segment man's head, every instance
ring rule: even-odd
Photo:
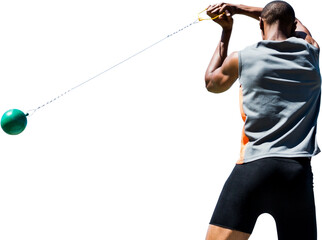
[[[295,13],[291,5],[284,1],[272,1],[265,6],[262,11],[260,21],[260,25],[263,35],[263,39],[265,34],[265,27],[277,26],[275,27],[277,27],[279,31],[283,32],[287,37],[290,37],[294,32],[296,27],[295,18]]]

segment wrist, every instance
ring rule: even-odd
[[[232,25],[231,27],[223,27],[222,30],[222,34],[226,34],[225,35],[229,34],[230,35],[232,31],[232,27],[233,29]]]
[[[235,14],[242,14],[243,12],[242,11],[241,4],[238,4],[234,5],[235,10]]]
[[[222,29],[221,40],[223,42],[228,42],[231,36],[232,31],[232,27],[231,29],[223,29],[225,28]]]

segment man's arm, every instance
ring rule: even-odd
[[[228,90],[238,77],[238,55],[236,52],[227,57],[228,47],[233,25],[233,20],[228,12],[226,14],[214,20],[216,22],[222,27],[222,34],[221,39],[210,62],[205,75],[206,86],[209,92],[220,93]],[[218,8],[219,4],[207,7],[207,14],[211,17],[218,16],[220,9]]]
[[[220,93],[224,92],[230,88],[237,79],[238,77],[238,52],[234,52],[227,57],[224,61],[221,66],[216,68],[216,67],[212,66],[217,64],[222,60],[217,58],[218,56],[215,51],[215,53],[210,63],[205,75],[206,87],[208,91],[215,93]]]
[[[219,14],[227,11],[228,12],[232,15],[236,14],[240,14],[248,16],[258,20],[261,15],[263,8],[259,7],[255,7],[238,4],[221,3],[216,6],[220,9]],[[316,47],[319,48],[319,47],[318,43],[314,40],[311,34],[307,28],[302,24],[300,20],[296,19],[296,29],[294,35],[296,37],[304,39],[306,41]]]
[[[294,35],[296,37],[304,39],[306,41],[316,47],[319,48],[319,47],[318,43],[314,40],[309,30],[297,19],[296,20],[296,27]]]
[[[228,12],[231,16],[235,14],[239,14],[251,17],[257,20],[259,20],[263,8],[259,7],[248,6],[240,4],[233,4],[225,3],[222,3],[214,5],[219,10],[218,13]]]
[[[259,20],[260,15],[261,17],[261,13],[263,9],[264,8],[259,7],[255,7],[243,5],[236,5],[236,14],[240,14],[248,16],[253,18],[257,20]]]

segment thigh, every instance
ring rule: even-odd
[[[258,192],[261,187],[262,178],[262,174],[260,170],[262,163],[258,161],[258,162],[249,163],[241,165],[236,165],[226,182],[222,190],[212,217],[209,224],[251,234],[255,225],[257,218],[262,212],[260,202],[256,200],[260,194]]]
[[[206,240],[248,240],[250,234],[238,231],[220,227],[219,226],[209,225],[208,231],[207,233]]]
[[[279,240],[289,240],[287,239],[298,240],[302,239],[309,240],[317,240],[317,234],[315,206],[313,188],[313,176],[309,162],[303,163],[299,162],[299,163],[292,164],[282,170],[285,176],[284,183],[281,183],[277,192],[278,194],[275,199],[274,207],[272,210],[272,214],[276,222],[277,229]]]
[[[304,240],[302,239],[309,240],[317,240],[317,231],[315,214],[313,214],[309,212],[308,212],[304,214],[295,214],[289,216],[284,218],[285,217],[275,217],[276,224],[277,228],[278,238],[280,240]],[[294,210],[294,213],[298,211]]]

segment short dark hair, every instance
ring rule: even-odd
[[[295,14],[294,10],[291,5],[284,1],[273,1],[269,3],[263,8],[261,15],[261,18],[265,19],[268,25],[269,24],[270,25],[278,21],[283,25],[285,26],[289,26],[293,24],[295,20]]]

